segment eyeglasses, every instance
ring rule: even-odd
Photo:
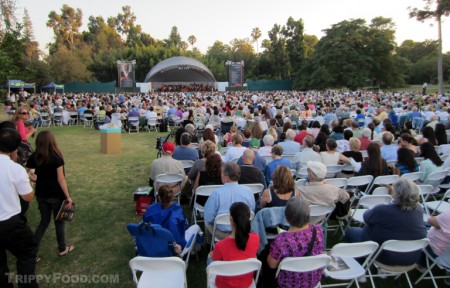
[[[29,115],[29,113],[27,112],[22,112],[18,114],[25,115]]]

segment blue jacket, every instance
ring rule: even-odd
[[[171,231],[177,243],[184,248],[186,241],[184,235],[186,230],[189,226],[186,218],[183,213],[183,209],[179,204],[174,204],[164,209],[163,208],[161,203],[155,203],[149,207],[143,217],[143,221],[148,223],[161,225],[162,227]]]

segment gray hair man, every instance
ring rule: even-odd
[[[295,155],[293,162],[293,168],[297,170],[297,172],[299,172],[301,168],[305,167],[308,161],[314,161],[321,162],[321,157],[319,153],[313,150],[314,144],[315,143],[314,138],[312,135],[308,135],[304,138],[303,143],[303,148],[302,152],[297,152]]]

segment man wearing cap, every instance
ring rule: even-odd
[[[174,144],[171,142],[165,142],[162,147],[162,154],[161,158],[153,160],[150,173],[149,185],[152,187],[155,180],[158,175],[163,174],[181,174],[185,177],[185,171],[181,162],[172,158],[172,156],[175,150]],[[186,177],[182,184],[180,188],[183,187],[186,181]],[[176,189],[174,192],[177,193],[180,191]]]
[[[324,180],[327,174],[327,169],[326,165],[320,162],[316,161],[307,161],[307,169],[308,177],[310,181],[306,186],[301,186],[297,188],[301,191],[301,197],[306,200],[308,200],[311,205],[324,205],[328,206],[333,205],[339,202],[343,204],[348,201],[350,197],[348,193],[342,189],[330,184],[327,184]]]

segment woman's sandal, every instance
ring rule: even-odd
[[[61,257],[62,256],[68,255],[67,254],[75,249],[75,246],[71,245],[67,245],[65,250],[61,252],[57,253],[59,254],[57,255]]]

